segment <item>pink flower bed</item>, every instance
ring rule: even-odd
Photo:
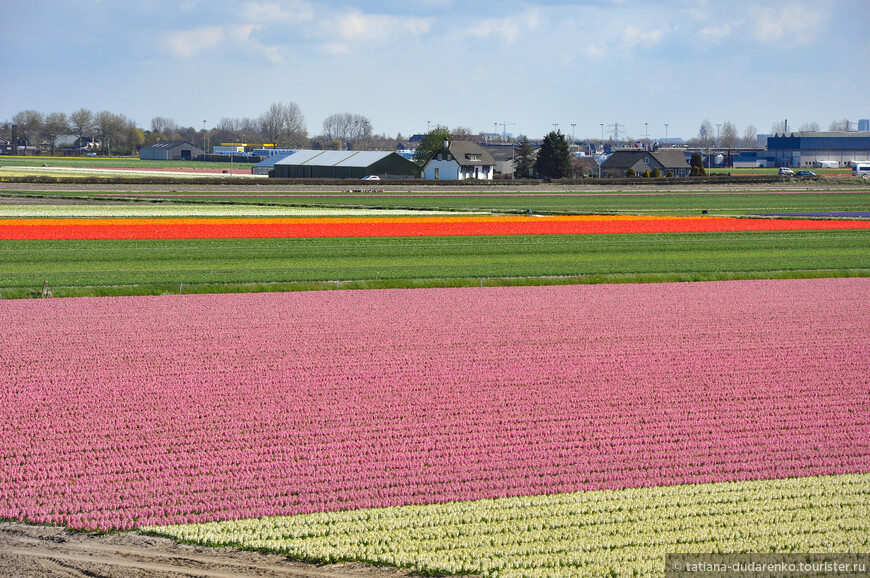
[[[102,529],[389,505],[653,485],[870,472],[870,278],[522,288],[488,288],[0,301],[0,517]]]

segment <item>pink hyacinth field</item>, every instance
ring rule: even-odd
[[[101,530],[276,515],[581,491],[870,472],[870,278],[660,284],[349,291],[0,301],[0,518]]]

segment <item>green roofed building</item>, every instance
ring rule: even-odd
[[[147,146],[142,147],[140,151],[140,160],[192,160],[205,154],[204,150],[190,143],[181,141],[158,141]]]
[[[395,178],[416,178],[419,169],[416,164],[395,152],[377,151],[342,151],[301,150],[276,162],[271,174],[275,178],[313,178],[336,179],[360,179],[364,177],[374,175],[384,179]]]

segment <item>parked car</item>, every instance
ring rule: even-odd
[[[361,180],[366,181],[379,181],[380,177],[376,175],[369,175],[362,178],[361,179]]]
[[[790,168],[786,167],[783,167],[779,168],[779,175],[789,176],[793,176],[794,172]]]
[[[815,177],[817,176],[814,172],[807,170],[800,170],[795,174],[799,177]]]

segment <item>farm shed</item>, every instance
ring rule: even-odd
[[[204,151],[200,148],[187,142],[179,141],[158,141],[140,149],[140,160],[189,160],[203,155]]]
[[[602,176],[611,177],[624,177],[629,169],[633,169],[639,175],[646,170],[651,171],[657,167],[664,177],[671,171],[675,177],[684,177],[689,175],[691,169],[683,150],[676,149],[674,150],[661,150],[653,152],[642,150],[616,150],[601,166]]]
[[[360,179],[369,175],[377,175],[382,177],[415,178],[418,168],[413,162],[394,152],[378,151],[342,151],[300,150],[295,153],[277,161],[272,174],[273,178],[295,178]]]
[[[295,153],[291,151],[280,154],[272,155],[263,160],[252,167],[252,174],[261,175],[269,175],[274,170],[275,164],[279,161],[290,156]]]

